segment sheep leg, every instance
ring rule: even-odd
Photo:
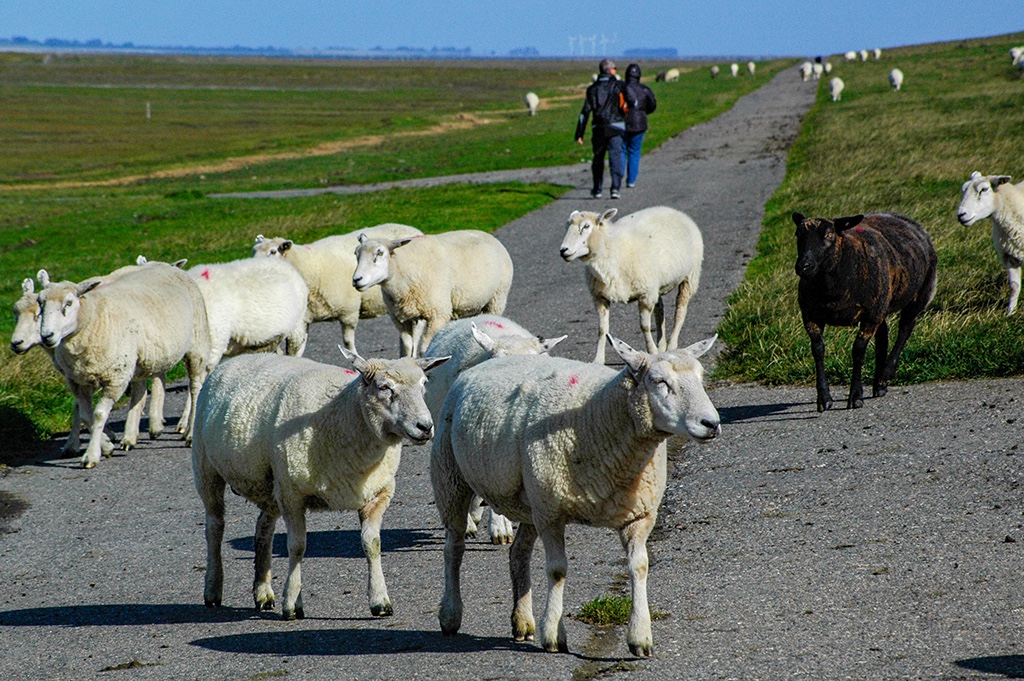
[[[539,531],[545,550],[548,585],[547,601],[541,623],[541,644],[547,652],[568,652],[566,632],[563,620],[563,595],[567,569],[567,559],[564,540],[564,526],[549,526]]]
[[[415,357],[415,334],[418,321],[408,321],[403,323],[396,322],[400,333],[400,357]]]
[[[678,348],[678,342],[682,327],[687,315],[688,303],[693,293],[693,289],[689,279],[684,279],[678,288],[672,331],[667,348],[670,350]]]
[[[641,331],[644,337],[646,344],[646,351],[652,354],[658,352],[658,344],[656,343],[652,333],[652,311],[657,308],[658,302],[652,305],[649,301],[640,300],[638,302]]]
[[[283,515],[287,531],[289,559],[289,570],[284,587],[284,601],[282,607],[282,616],[284,620],[304,619],[304,610],[301,595],[301,564],[306,548],[306,524],[304,510],[301,505],[282,504]]]
[[[91,429],[92,396],[92,389],[87,387],[78,385],[66,380],[67,386],[75,400],[71,430],[63,448],[63,453],[67,455],[76,454],[80,448],[80,432],[83,425]]]
[[[93,468],[99,462],[102,446],[104,436],[103,432],[116,399],[114,395],[119,397],[128,386],[120,386],[120,390],[114,387],[108,387],[101,395],[92,411],[93,415],[90,431],[90,440],[85,453],[81,460],[83,468]],[[103,451],[103,455],[109,455],[109,451]]]
[[[509,565],[513,591],[513,608],[511,619],[514,640],[519,641],[534,640],[536,628],[533,612],[530,568],[533,549],[538,535],[534,525],[521,522],[509,552]]]
[[[823,412],[831,408],[833,403],[824,366],[825,346],[823,338],[824,325],[812,321],[804,320],[805,329],[810,339],[812,352],[815,364],[817,401],[817,412]]]
[[[1021,286],[1021,267],[1019,263],[1016,267],[1008,266],[1007,271],[1010,293],[1007,311],[1007,315],[1013,315],[1017,307]],[[1022,77],[1024,77],[1024,70],[1022,70]]]
[[[846,406],[850,409],[862,408],[863,404],[863,364],[867,346],[877,329],[876,325],[866,323],[861,325],[859,332],[853,343],[852,356],[853,365],[850,390]]]
[[[159,438],[163,431],[164,420],[163,415],[164,411],[165,391],[165,374],[160,374],[152,377],[150,402],[148,431],[151,439],[155,439]]]
[[[369,579],[368,584],[368,595],[371,614],[375,616],[393,616],[393,608],[389,598],[381,565],[381,553],[380,532],[383,515],[389,505],[394,490],[393,486],[382,489],[372,501],[359,510],[361,529],[361,541],[363,550],[368,562]]]
[[[225,482],[202,453],[193,449],[193,465],[196,487],[205,509],[205,533],[207,556],[204,589],[204,602],[207,607],[217,607],[222,604],[223,584],[224,575],[222,557],[222,546],[224,531],[225,504],[224,500]]]
[[[447,322],[451,320],[451,316],[436,316],[421,323],[426,327],[419,339],[415,341],[414,346],[416,349],[416,357],[422,356],[422,352],[428,347],[430,342],[434,336]]]
[[[174,432],[178,434],[182,434],[186,432],[186,428],[191,414],[191,390],[186,387],[186,392],[184,406],[182,413],[178,420]]]
[[[126,416],[125,431],[121,440],[121,448],[126,451],[130,451],[137,446],[140,428],[141,416],[145,406],[147,394],[146,379],[136,379],[130,384],[131,392],[129,409]]]
[[[256,611],[268,611],[273,609],[276,600],[272,585],[272,572],[271,568],[272,554],[272,546],[278,515],[261,510],[257,520],[254,536],[254,578],[252,592]]]
[[[646,541],[654,525],[656,516],[652,514],[640,518],[623,527],[619,532],[622,543],[627,553],[628,568],[630,573],[630,584],[632,603],[627,633],[627,641],[631,654],[640,657],[650,657],[653,652],[653,642],[650,613],[647,597],[647,579],[649,564]]]
[[[887,391],[888,378],[886,376],[886,370],[888,358],[888,345],[889,331],[887,321],[883,318],[876,331],[875,336],[875,369],[872,394],[873,397],[881,397],[885,395]]]
[[[595,297],[594,302],[598,315],[598,343],[594,363],[605,364],[605,353],[606,335],[609,331],[610,319],[610,302],[603,298]]]
[[[469,511],[467,515],[467,519],[466,538],[475,537],[483,516],[484,508],[483,499],[477,495],[473,495]]]
[[[514,532],[511,521],[504,516],[496,512],[492,509],[490,510],[489,525],[489,534],[492,544],[500,545],[512,543],[514,536]]]
[[[302,356],[308,340],[308,330],[309,320],[305,316],[288,335],[285,340],[286,354],[290,356]],[[355,351],[354,337],[354,327],[349,331],[342,323],[343,335],[343,341],[347,349],[351,351]]]
[[[653,317],[654,331],[656,334],[655,339],[657,343],[658,352],[667,350],[667,345],[668,337],[666,333],[665,311],[663,302],[660,295],[653,309]]]
[[[189,379],[189,392],[188,399],[189,411],[184,432],[184,441],[186,446],[190,446],[193,438],[193,431],[196,409],[196,401],[208,371],[208,366],[216,366],[207,364],[206,358],[190,353],[185,355],[185,364]]]

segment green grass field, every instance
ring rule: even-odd
[[[361,183],[501,169],[589,162],[589,144],[582,151],[571,138],[593,64],[566,62],[367,62],[100,56],[62,57],[46,62],[41,55],[0,54],[0,140],[6,152],[0,159],[0,290],[9,306],[20,296],[20,282],[45,267],[55,279],[79,280],[133,262],[138,254],[165,261],[186,257],[194,264],[247,257],[255,234],[287,235],[300,243],[386,221],[406,222],[429,232],[466,228],[495,229],[559,196],[566,187],[515,184],[447,187],[345,196],[332,195],[286,200],[207,199],[207,193]],[[5,349],[0,360],[0,449],[67,429],[72,401],[46,355],[37,349],[19,357]],[[685,128],[726,111],[738,97],[768,81],[787,61],[761,64],[755,77],[709,79],[705,67],[684,73],[677,84],[651,83],[660,101],[644,146],[648,151]],[[548,101],[536,117],[527,117],[521,96],[531,89]],[[203,170],[233,158],[270,155],[224,171]],[[344,145],[361,142],[332,154],[303,156],[304,151],[324,145]],[[0,316],[0,335],[9,339],[14,319]],[[195,171],[173,177],[153,177],[154,172]],[[664,65],[653,63],[643,65],[650,76]]]
[[[1010,62],[1007,49],[1024,41],[1024,33],[995,38],[885,50],[881,62],[847,63],[831,58],[846,86],[839,104],[829,101],[825,79],[789,157],[786,178],[766,208],[764,229],[743,286],[734,294],[720,332],[728,347],[717,366],[716,377],[775,384],[812,383],[815,369],[797,305],[796,247],[791,212],[830,217],[878,211],[900,211],[921,223],[932,235],[939,257],[938,288],[934,302],[921,317],[903,357],[895,383],[1024,375],[1024,315],[1005,317],[1008,290],[1005,273],[991,244],[989,219],[967,229],[956,218],[961,186],[975,169],[985,174],[1012,174],[1019,182],[1024,172],[1021,145],[1024,135],[1024,82]],[[849,384],[853,329],[826,330],[826,364],[830,382]],[[890,92],[886,74],[896,66],[906,74],[902,92]]]

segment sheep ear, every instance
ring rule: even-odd
[[[1003,184],[1011,182],[1011,176],[1005,175],[998,175],[990,178],[990,182],[993,188],[997,187]]]
[[[859,224],[863,221],[864,216],[862,215],[857,215],[848,217],[836,218],[833,222],[835,232],[840,233]]]
[[[284,240],[280,245],[278,249],[279,253],[283,253],[291,248],[295,243],[291,240]]]
[[[718,337],[716,334],[711,337],[693,344],[681,350],[694,358],[698,358],[708,352],[712,348]]]
[[[636,350],[623,341],[615,338],[609,334],[606,334],[608,341],[616,352],[625,363],[629,369],[631,374],[635,379],[639,380],[640,376],[645,372],[649,364],[650,355],[644,352]]]
[[[48,272],[44,269],[40,269],[37,273],[36,277],[41,286],[46,287],[50,285],[50,278]]]
[[[547,353],[557,345],[568,337],[566,334],[560,337],[545,339],[541,337],[538,337],[542,350],[542,354]]]
[[[572,221],[576,219],[581,215],[580,211],[576,210],[575,210],[570,214],[569,219],[569,221]]]
[[[982,174],[978,171],[973,171],[970,177],[971,180],[975,180],[981,178]]]
[[[136,265],[138,266],[142,266],[148,263],[148,259],[143,255],[139,255],[136,259]]]
[[[472,334],[477,343],[488,353],[494,353],[494,342],[492,338],[485,333],[479,330],[475,322],[471,322],[471,326]]]
[[[76,288],[76,293],[79,297],[94,289],[102,283],[101,279],[97,278],[95,279],[89,279],[78,284]]]
[[[34,293],[34,281],[30,278],[25,278],[22,282],[22,288],[23,294],[30,294]]]
[[[388,249],[392,252],[398,248],[407,244],[416,238],[418,238],[414,236],[407,237],[403,237],[398,239],[391,240],[388,245]]]
[[[431,357],[421,358],[414,360],[421,369],[426,373],[451,359],[450,354],[449,356],[437,357]]]
[[[264,235],[260,234],[256,236],[255,241],[256,244],[262,243],[265,239]]]
[[[599,222],[605,222],[609,221],[617,215],[618,209],[612,208],[608,209],[602,213],[599,219]]]
[[[180,269],[184,269],[184,268],[188,261],[187,259],[180,259],[171,264],[176,268]]]
[[[346,360],[350,361],[355,369],[365,376],[365,374],[368,368],[368,362],[364,359],[355,351],[350,351],[341,345],[337,346]]]
[[[792,220],[797,226],[801,226],[806,219],[805,215],[799,212],[794,212],[792,215]]]

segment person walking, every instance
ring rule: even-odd
[[[629,65],[626,70],[624,91],[628,109],[625,121],[626,125],[623,141],[623,166],[626,170],[626,185],[629,189],[634,187],[638,178],[643,139],[648,126],[647,116],[655,111],[657,105],[656,98],[652,90],[641,82],[641,68],[635,63]]]
[[[575,133],[576,142],[582,146],[588,117],[593,116],[592,133],[593,159],[592,163],[593,185],[591,196],[598,199],[602,196],[605,154],[608,155],[611,183],[611,198],[618,200],[623,172],[622,137],[625,132],[625,116],[623,112],[624,94],[621,83],[616,76],[616,68],[613,60],[605,59],[600,62],[598,79],[588,87],[583,107],[580,113]]]

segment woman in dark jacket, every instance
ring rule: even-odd
[[[636,64],[630,64],[626,70],[625,81],[625,95],[629,109],[626,119],[626,130],[623,140],[623,166],[626,170],[626,187],[634,187],[638,176],[643,138],[648,126],[647,115],[654,112],[657,104],[655,96],[649,87],[641,83],[641,68]]]

